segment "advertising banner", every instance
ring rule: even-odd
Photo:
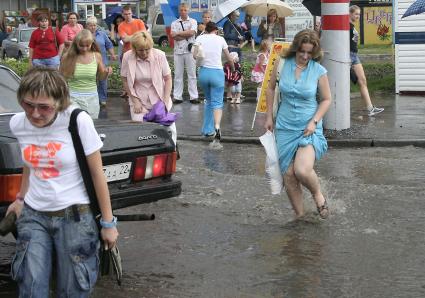
[[[364,7],[363,15],[364,33],[364,44],[392,44],[392,15],[393,15],[391,6],[382,6],[380,7]]]

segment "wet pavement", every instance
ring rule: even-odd
[[[92,297],[404,297],[425,297],[424,234],[425,218],[422,211],[425,173],[425,149],[411,146],[402,147],[346,148],[331,147],[327,155],[317,163],[317,169],[332,215],[327,221],[318,220],[310,194],[304,194],[307,214],[303,220],[293,221],[293,212],[285,194],[278,196],[271,196],[264,174],[264,152],[261,146],[254,144],[224,143],[222,150],[212,150],[206,142],[185,141],[183,137],[198,136],[202,120],[202,105],[183,104],[174,106],[174,111],[184,113],[177,126],[180,137],[179,147],[182,157],[178,162],[176,178],[183,182],[182,194],[178,197],[120,210],[121,214],[136,213],[155,213],[156,219],[151,222],[120,222],[120,246],[124,269],[123,286],[119,287],[112,281],[100,279]],[[335,134],[334,138],[345,140],[356,138],[421,139],[424,131],[424,97],[392,96],[374,97],[375,105],[385,107],[385,112],[370,119],[362,109],[360,98],[352,98],[352,134]],[[263,131],[261,126],[263,114],[258,115],[254,132],[250,131],[255,104],[248,99],[239,106],[226,104],[222,128],[225,137],[238,139],[257,138]],[[113,98],[101,115],[124,120],[129,119],[127,106],[121,98]],[[17,293],[12,283],[0,281],[0,297],[14,297]],[[9,237],[2,240],[1,254],[10,249],[4,242],[11,241]]]
[[[385,111],[373,117],[369,117],[359,96],[353,93],[350,101],[351,109],[351,129],[340,131],[325,131],[331,145],[358,146],[370,146],[372,142],[377,147],[380,142],[385,146],[413,144],[419,146],[425,146],[425,138],[424,134],[425,128],[425,96],[411,96],[388,94],[376,94],[372,99],[375,106],[384,107]],[[240,105],[225,103],[221,128],[224,141],[249,141],[258,142],[258,137],[264,132],[263,125],[265,118],[265,114],[257,113],[253,131],[251,128],[256,104],[254,98],[248,98]],[[200,136],[203,116],[203,104],[191,104],[186,100],[183,104],[173,105],[173,111],[181,114],[180,119],[176,122],[178,134],[181,139],[198,140]],[[116,119],[129,119],[128,107],[122,98],[112,97],[107,107],[101,111],[100,117],[110,117]]]

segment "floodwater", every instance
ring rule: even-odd
[[[425,149],[412,147],[392,148],[330,149],[325,158],[317,163],[317,171],[331,210],[331,217],[325,221],[318,219],[310,194],[304,194],[307,214],[303,220],[294,221],[292,211],[286,195],[272,196],[264,176],[264,154],[261,146],[224,143],[222,150],[211,150],[208,143],[181,142],[179,146],[182,154],[176,177],[183,181],[183,192],[179,197],[121,210],[120,213],[155,213],[156,219],[150,222],[123,222],[119,224],[120,236],[119,244],[124,268],[123,286],[119,287],[111,280],[100,279],[92,297],[421,297],[425,297],[424,215],[423,200],[425,172]]]

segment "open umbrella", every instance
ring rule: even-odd
[[[249,1],[245,0],[229,0],[227,1],[219,4],[215,10],[213,16],[212,20],[217,23],[226,17],[232,12],[236,10]]]
[[[408,17],[408,16],[420,14],[424,12],[425,12],[425,0],[417,0],[410,6],[409,7],[403,15],[402,18]]]
[[[271,9],[276,9],[278,17],[282,18],[283,17],[292,16],[293,12],[292,8],[286,3],[282,1],[278,0],[252,0],[242,5],[242,7],[246,13],[252,16],[263,16],[261,17],[267,16],[268,11]]]
[[[321,16],[321,1],[319,0],[303,0],[302,3],[309,11],[312,15],[317,16]]]

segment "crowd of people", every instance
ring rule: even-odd
[[[20,144],[24,159],[23,182],[16,201],[10,206],[8,212],[14,211],[19,217],[18,230],[18,248],[12,268],[12,274],[23,296],[48,294],[48,276],[39,272],[52,269],[51,258],[53,249],[62,261],[57,263],[58,279],[57,289],[79,297],[87,297],[95,283],[81,285],[81,277],[73,272],[76,260],[64,257],[73,248],[87,245],[84,258],[86,269],[93,273],[91,280],[97,280],[97,248],[99,244],[93,217],[87,208],[80,207],[81,219],[77,222],[64,221],[51,232],[52,218],[42,215],[58,208],[67,212],[71,205],[87,206],[89,200],[84,191],[84,183],[76,174],[78,164],[74,154],[59,154],[65,177],[56,185],[49,184],[47,180],[52,173],[40,173],[32,157],[25,153],[30,146],[34,150],[51,140],[64,145],[63,152],[72,152],[73,148],[67,130],[71,111],[77,107],[88,112],[78,116],[79,130],[98,198],[102,216],[102,238],[111,248],[116,244],[118,233],[112,212],[107,184],[103,174],[100,150],[102,143],[94,128],[93,120],[98,117],[100,106],[107,103],[107,78],[112,72],[108,58],[120,61],[123,90],[128,99],[131,120],[142,122],[155,105],[162,105],[166,111],[171,111],[173,104],[183,102],[183,75],[186,68],[190,103],[199,103],[197,84],[198,80],[205,96],[203,121],[201,133],[217,142],[221,140],[221,123],[225,93],[232,104],[240,104],[243,78],[241,67],[241,48],[250,43],[256,53],[248,15],[241,27],[237,23],[239,12],[233,11],[224,25],[224,37],[220,36],[209,12],[204,12],[201,25],[189,17],[187,4],[179,4],[180,17],[171,24],[171,35],[174,40],[174,90],[172,73],[164,51],[153,48],[154,43],[143,22],[133,18],[131,8],[124,5],[121,15],[114,20],[111,30],[111,41],[105,33],[97,28],[97,18],[88,17],[85,30],[78,22],[78,13],[68,13],[68,22],[61,31],[52,29],[47,14],[38,15],[39,26],[33,33],[30,40],[29,71],[23,76],[18,92],[18,100],[24,111],[12,118],[10,125]],[[319,34],[315,30],[306,29],[297,33],[289,49],[276,61],[266,92],[267,113],[264,128],[275,133],[281,173],[287,193],[297,218],[304,215],[302,185],[309,190],[316,204],[319,216],[326,219],[329,214],[329,209],[313,165],[327,152],[327,142],[323,133],[322,119],[331,105],[331,93],[326,70],[320,63],[322,56]],[[262,38],[250,79],[261,85],[269,58],[271,42],[283,34],[276,13],[272,8],[267,15],[267,23],[260,23],[259,34]],[[357,55],[356,32],[352,25],[351,48],[352,64],[358,78],[362,96],[371,116],[383,111],[371,104],[363,69]],[[25,268],[20,273],[13,270],[24,254],[27,259]],[[275,119],[273,113],[276,86],[279,91],[280,100]],[[352,23],[358,18],[358,7],[350,7]],[[172,123],[169,127],[175,144],[177,140],[176,125]],[[120,45],[118,56],[114,51],[113,42]],[[29,237],[37,240],[28,245]],[[75,238],[65,237],[70,232]],[[222,63],[223,55],[227,63]]]

